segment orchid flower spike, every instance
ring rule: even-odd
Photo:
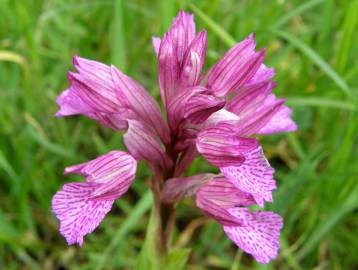
[[[114,201],[127,192],[135,178],[137,161],[142,160],[146,162],[153,174],[152,184],[153,196],[159,196],[160,206],[174,205],[184,198],[195,196],[197,206],[206,215],[214,219],[223,226],[224,232],[233,243],[261,263],[267,263],[278,255],[279,246],[279,236],[283,223],[282,218],[275,213],[264,211],[251,211],[248,207],[255,205],[263,208],[266,202],[273,202],[272,193],[275,189],[274,170],[269,164],[256,136],[296,130],[296,125],[291,118],[291,109],[284,105],[285,100],[276,97],[272,92],[276,84],[273,80],[274,70],[263,65],[265,49],[256,50],[253,33],[235,45],[207,71],[203,71],[206,53],[206,30],[197,33],[193,15],[180,11],[167,32],[160,38],[154,36],[152,40],[158,63],[158,84],[166,115],[165,119],[156,101],[143,86],[113,66],[75,56],[72,61],[76,72],[68,72],[70,85],[56,100],[60,108],[56,117],[84,115],[117,132],[124,132],[124,143],[129,153],[115,150],[84,163],[66,168],[65,172],[85,176],[85,182],[66,183],[53,197],[52,208],[60,222],[60,232],[70,244],[83,244],[85,235],[94,231],[112,207]],[[193,160],[201,155],[221,172],[217,175],[205,173],[184,177],[184,173]]]

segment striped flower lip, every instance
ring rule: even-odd
[[[94,231],[112,207],[114,201],[127,192],[135,179],[137,161],[145,161],[153,175],[152,186],[159,188],[154,194],[162,204],[174,204],[188,197],[195,196],[197,207],[220,224],[230,240],[245,252],[251,254],[259,263],[267,263],[276,257],[279,249],[279,234],[283,224],[281,217],[274,213],[265,211],[251,211],[247,207],[254,205],[264,207],[265,202],[273,202],[272,193],[276,188],[273,169],[268,162],[256,136],[296,130],[296,125],[291,118],[291,109],[284,105],[285,100],[276,97],[272,92],[276,84],[273,80],[274,70],[264,65],[265,49],[256,50],[253,33],[231,48],[208,70],[204,71],[207,43],[205,29],[197,33],[193,15],[180,11],[163,37],[153,37],[152,41],[158,64],[158,84],[164,113],[156,101],[142,85],[113,66],[76,56],[72,59],[75,71],[67,72],[70,86],[59,95],[56,101],[59,107],[56,117],[84,115],[117,132],[124,132],[123,140],[128,152],[115,150],[84,163],[66,168],[65,173],[82,175],[86,181],[66,183],[52,198],[52,209],[60,222],[60,232],[70,244],[83,244],[84,236]],[[219,174],[203,173],[195,175],[183,176],[194,159],[200,155],[218,169]]]

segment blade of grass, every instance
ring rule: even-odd
[[[271,29],[272,33],[273,33],[282,38],[286,40],[291,44],[298,49],[304,54],[316,65],[331,78],[334,83],[340,88],[347,97],[353,99],[351,100],[356,100],[355,96],[353,95],[346,82],[334,69],[311,48],[299,39],[287,32],[275,29]]]
[[[339,109],[350,111],[352,111],[357,110],[357,106],[356,106],[350,102],[327,99],[319,97],[291,97],[287,99],[287,104],[293,106],[308,106],[321,107]]]
[[[18,178],[17,174],[16,173],[12,167],[11,165],[6,158],[6,157],[0,149],[0,168],[2,168],[10,177],[11,178],[16,182]]]
[[[167,30],[171,23],[173,18],[175,15],[175,5],[176,1],[171,0],[167,0],[165,1],[160,1],[160,5],[161,23],[161,32],[163,33]]]
[[[236,43],[236,40],[226,31],[219,25],[209,17],[201,10],[193,4],[189,3],[188,5],[193,12],[201,19],[203,20],[208,27],[209,28],[227,45],[231,47],[232,46]]]
[[[123,71],[126,71],[127,62],[126,57],[127,53],[126,42],[126,30],[124,24],[123,12],[124,8],[124,2],[121,0],[114,0],[114,12],[113,16],[114,18],[113,22],[112,37],[112,45],[111,52],[112,56],[111,59],[114,65],[115,65]]]
[[[130,214],[114,236],[112,240],[104,251],[100,259],[99,260],[95,269],[98,270],[103,269],[106,261],[110,255],[113,251],[113,250],[124,238],[131,230],[135,223],[139,222],[143,215],[151,208],[152,202],[152,195],[150,191],[147,191],[142,197],[141,199],[133,209]]]
[[[294,17],[306,11],[323,2],[323,0],[310,0],[312,1],[307,1],[305,2],[301,5],[289,12],[278,20],[277,22],[272,25],[272,28],[279,28],[286,24],[288,22]]]
[[[337,208],[332,210],[331,214],[329,215],[317,226],[315,231],[311,233],[304,245],[301,249],[296,255],[298,260],[300,260],[304,258],[319,242],[329,231],[333,229],[336,224],[348,213],[354,209],[358,206],[357,194],[358,190],[358,184],[355,189],[351,191],[350,195],[346,199],[342,204],[338,204]]]
[[[345,70],[346,66],[350,53],[349,53],[352,47],[358,21],[358,0],[356,0],[349,3],[347,14],[344,21],[343,26],[343,36],[342,36],[337,55],[337,70],[342,73]]]

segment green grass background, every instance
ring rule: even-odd
[[[61,175],[65,166],[86,161],[113,149],[123,149],[120,136],[83,117],[57,119],[53,117],[57,109],[54,99],[68,85],[66,73],[71,68],[71,56],[77,55],[116,65],[143,84],[154,96],[158,97],[156,61],[151,44],[151,35],[162,35],[180,8],[195,13],[198,30],[206,28],[208,32],[208,49],[207,66],[213,63],[233,44],[254,31],[259,48],[267,47],[266,64],[276,69],[277,96],[286,97],[294,112],[293,116],[299,127],[296,133],[278,135],[262,138],[265,152],[277,172],[278,189],[274,195],[274,203],[267,208],[282,214],[286,222],[281,238],[282,248],[278,258],[269,265],[261,266],[232,246],[217,223],[205,217],[196,209],[192,200],[186,200],[180,205],[177,215],[178,221],[173,243],[177,247],[192,248],[188,269],[358,269],[358,159],[357,142],[358,124],[357,111],[358,77],[358,0],[316,0],[305,1],[291,0],[159,1],[141,0],[130,1],[30,0],[26,1],[0,0],[0,269],[133,269],[143,242],[151,201],[148,185],[149,171],[141,164],[134,186],[116,205],[97,230],[87,237],[83,248],[68,247],[58,232],[58,222],[50,210],[51,197],[65,182],[80,179]],[[190,173],[213,170],[200,159],[190,169]]]

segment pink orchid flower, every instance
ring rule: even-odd
[[[162,208],[175,204],[184,198],[195,195],[198,208],[221,224],[228,237],[240,248],[251,255],[260,263],[267,263],[277,256],[279,248],[279,233],[283,225],[282,218],[275,213],[262,211],[251,211],[247,207],[256,204],[263,208],[265,202],[272,202],[272,191],[277,187],[273,176],[274,170],[269,164],[255,135],[293,131],[297,128],[291,117],[291,110],[284,105],[284,100],[276,98],[272,91],[276,84],[272,80],[274,70],[263,65],[265,50],[255,51],[254,36],[250,36],[234,46],[216,63],[207,72],[203,72],[206,52],[206,31],[196,32],[193,15],[181,11],[162,38],[153,37],[153,44],[158,61],[158,84],[167,119],[163,118],[159,105],[143,86],[114,67],[75,56],[73,62],[77,73],[69,72],[70,87],[56,99],[60,109],[57,113],[58,117],[82,114],[115,131],[125,132],[124,141],[129,153],[112,151],[86,163],[68,167],[64,172],[83,175],[87,182],[66,184],[53,197],[52,208],[60,222],[60,231],[69,244],[83,244],[83,237],[94,230],[110,210],[114,201],[127,192],[134,180],[138,160],[144,160],[153,172],[152,187],[154,196]],[[217,175],[205,173],[186,177],[182,174],[199,154],[222,171]]]

